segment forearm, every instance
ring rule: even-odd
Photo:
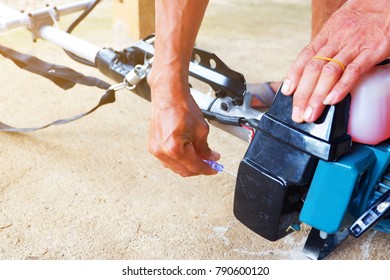
[[[157,83],[168,84],[178,83],[188,85],[189,63],[197,34],[201,24],[208,2],[208,0],[174,0],[156,0],[156,30],[155,53],[153,64],[153,68],[148,80],[153,90]]]
[[[344,4],[347,0],[331,0],[333,1],[325,0],[312,0],[312,32],[311,37],[314,38],[322,28],[325,23],[334,12]]]

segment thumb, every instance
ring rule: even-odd
[[[204,126],[201,126],[196,129],[192,141],[193,146],[196,153],[201,159],[211,160],[215,160],[215,161],[219,160],[220,156],[220,155],[217,151],[211,150],[208,144],[207,139],[209,128],[208,124],[204,121]]]
[[[220,153],[214,150],[210,149],[208,144],[205,140],[202,145],[198,143],[193,143],[195,151],[199,156],[202,159],[218,161],[221,158]]]
[[[221,156],[220,153],[214,150],[211,150],[209,147],[209,153],[204,156],[203,159],[218,161],[219,160]]]

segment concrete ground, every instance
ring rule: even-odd
[[[302,230],[276,242],[269,242],[252,232],[234,218],[232,208],[235,180],[225,173],[210,177],[181,178],[161,166],[157,160],[148,154],[146,145],[150,103],[122,90],[116,103],[102,108],[93,114],[76,122],[28,134],[1,133],[0,169],[2,176],[0,183],[0,259],[289,259],[306,259],[301,251],[309,230],[305,225]],[[310,27],[310,0],[212,0],[197,41],[198,47],[214,52],[233,69],[243,73],[248,82],[280,80],[299,51],[309,41]],[[40,77],[20,70],[8,60],[0,57],[0,81],[1,87],[0,121],[17,126],[31,126],[43,124],[56,119],[72,116],[93,106],[102,94],[101,90],[79,86],[66,92]],[[112,24],[111,1],[105,1],[74,33],[100,46],[126,47],[131,43]],[[103,77],[94,70],[71,61],[62,51],[46,42],[32,43],[28,32],[19,30],[0,37],[0,43],[31,54],[51,62],[69,66],[86,74]],[[390,259],[389,235],[373,231],[359,239],[349,238],[330,255],[328,259]],[[235,172],[248,144],[212,127],[209,139],[211,146],[222,153],[221,163],[228,169]],[[17,8],[38,6],[42,1],[1,1]],[[60,26],[65,27],[73,18],[65,18]],[[50,1],[60,4],[67,1]]]

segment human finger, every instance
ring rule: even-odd
[[[334,47],[330,46],[325,46],[319,50],[319,52],[315,55],[308,61],[304,67],[304,71],[299,81],[293,97],[292,120],[298,123],[303,122],[304,118],[304,114],[308,103],[310,98],[316,87],[322,72],[323,68],[328,62],[325,58],[325,60],[322,58],[328,57],[332,57],[337,51]]]
[[[281,88],[281,92],[285,95],[292,95],[295,91],[304,72],[304,70],[307,64],[312,58],[312,57],[316,55],[322,47],[326,44],[327,40],[325,36],[317,36],[314,40],[304,47],[295,60],[292,64],[287,72],[286,77]]]
[[[209,165],[204,162],[202,157],[197,153],[192,143],[186,143],[183,147],[182,152],[174,151],[169,154],[173,157],[166,158],[168,153],[164,153],[164,165],[184,177],[200,175],[212,175],[217,174],[217,171],[213,170]]]
[[[170,169],[175,173],[185,177],[196,175],[189,171],[186,167],[176,160],[170,156],[169,155],[169,151],[157,140],[153,137],[149,137],[149,142],[148,149],[151,154],[156,157],[165,168],[169,168]]]
[[[197,176],[201,174],[202,173],[190,171],[186,166],[182,164],[178,161],[169,157],[165,155],[159,158],[157,157],[160,161],[163,166],[171,170],[175,173],[183,177]]]
[[[210,151],[210,155],[208,155],[208,158],[204,158],[207,156],[201,156],[196,150],[193,143],[188,143],[184,148],[185,157],[181,158],[181,163],[187,167],[189,171],[194,172],[205,175],[210,175],[217,174],[217,171],[213,170],[208,164],[203,161],[203,159],[214,160],[218,160],[219,158],[219,154],[215,155],[211,152],[211,148]]]
[[[316,85],[309,98],[306,107],[304,108],[303,119],[306,122],[311,122],[316,120],[320,116],[323,111],[324,107],[324,102],[325,98],[342,76],[345,69],[345,65],[347,65],[355,58],[352,53],[346,51],[342,51],[333,58],[321,57],[316,57],[318,59],[324,60],[328,62],[322,67],[321,73]]]
[[[296,90],[293,97],[292,114],[292,120],[300,124],[303,120],[303,113],[306,106],[308,100],[316,85],[320,75],[322,67],[325,62],[312,59],[306,64],[304,71],[300,81]]]
[[[384,58],[369,52],[361,52],[352,62],[348,64],[342,76],[333,87],[323,102],[323,104],[328,105],[333,105],[343,100],[345,97],[351,90],[354,85],[362,75],[368,71]]]
[[[217,173],[203,162],[201,157],[196,152],[192,143],[193,138],[181,136],[176,137],[171,137],[162,142],[154,137],[150,137],[149,146],[148,145],[149,152],[159,159],[163,166],[184,177],[200,175],[212,175]]]
[[[200,122],[198,125],[197,129],[195,129],[192,144],[196,153],[201,159],[214,160],[219,160],[220,156],[220,155],[217,151],[211,150],[208,144],[207,139],[209,132],[209,126],[207,122]]]
[[[177,150],[169,150],[173,148],[161,147],[157,147],[152,145],[154,144],[149,145],[149,152],[153,154],[161,163],[165,167],[171,169],[174,173],[178,174],[183,177],[195,176],[203,174],[208,175],[216,174],[217,173],[213,170],[199,158],[196,157],[194,152],[192,152],[193,148],[190,142],[184,146],[179,153]]]

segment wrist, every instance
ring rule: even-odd
[[[161,107],[163,103],[170,106],[173,104],[178,104],[182,100],[187,100],[190,94],[188,78],[188,74],[180,73],[176,72],[171,69],[160,70],[160,68],[152,68],[151,72],[147,79],[149,85],[151,90],[151,100],[153,104],[160,104]]]
[[[187,65],[185,68],[179,65],[173,65],[165,64],[167,65],[157,63],[153,63],[152,68],[147,78],[147,81],[152,90],[158,88],[162,86],[167,87],[167,86],[172,87],[184,86],[185,88],[188,87],[188,81],[189,71]]]

